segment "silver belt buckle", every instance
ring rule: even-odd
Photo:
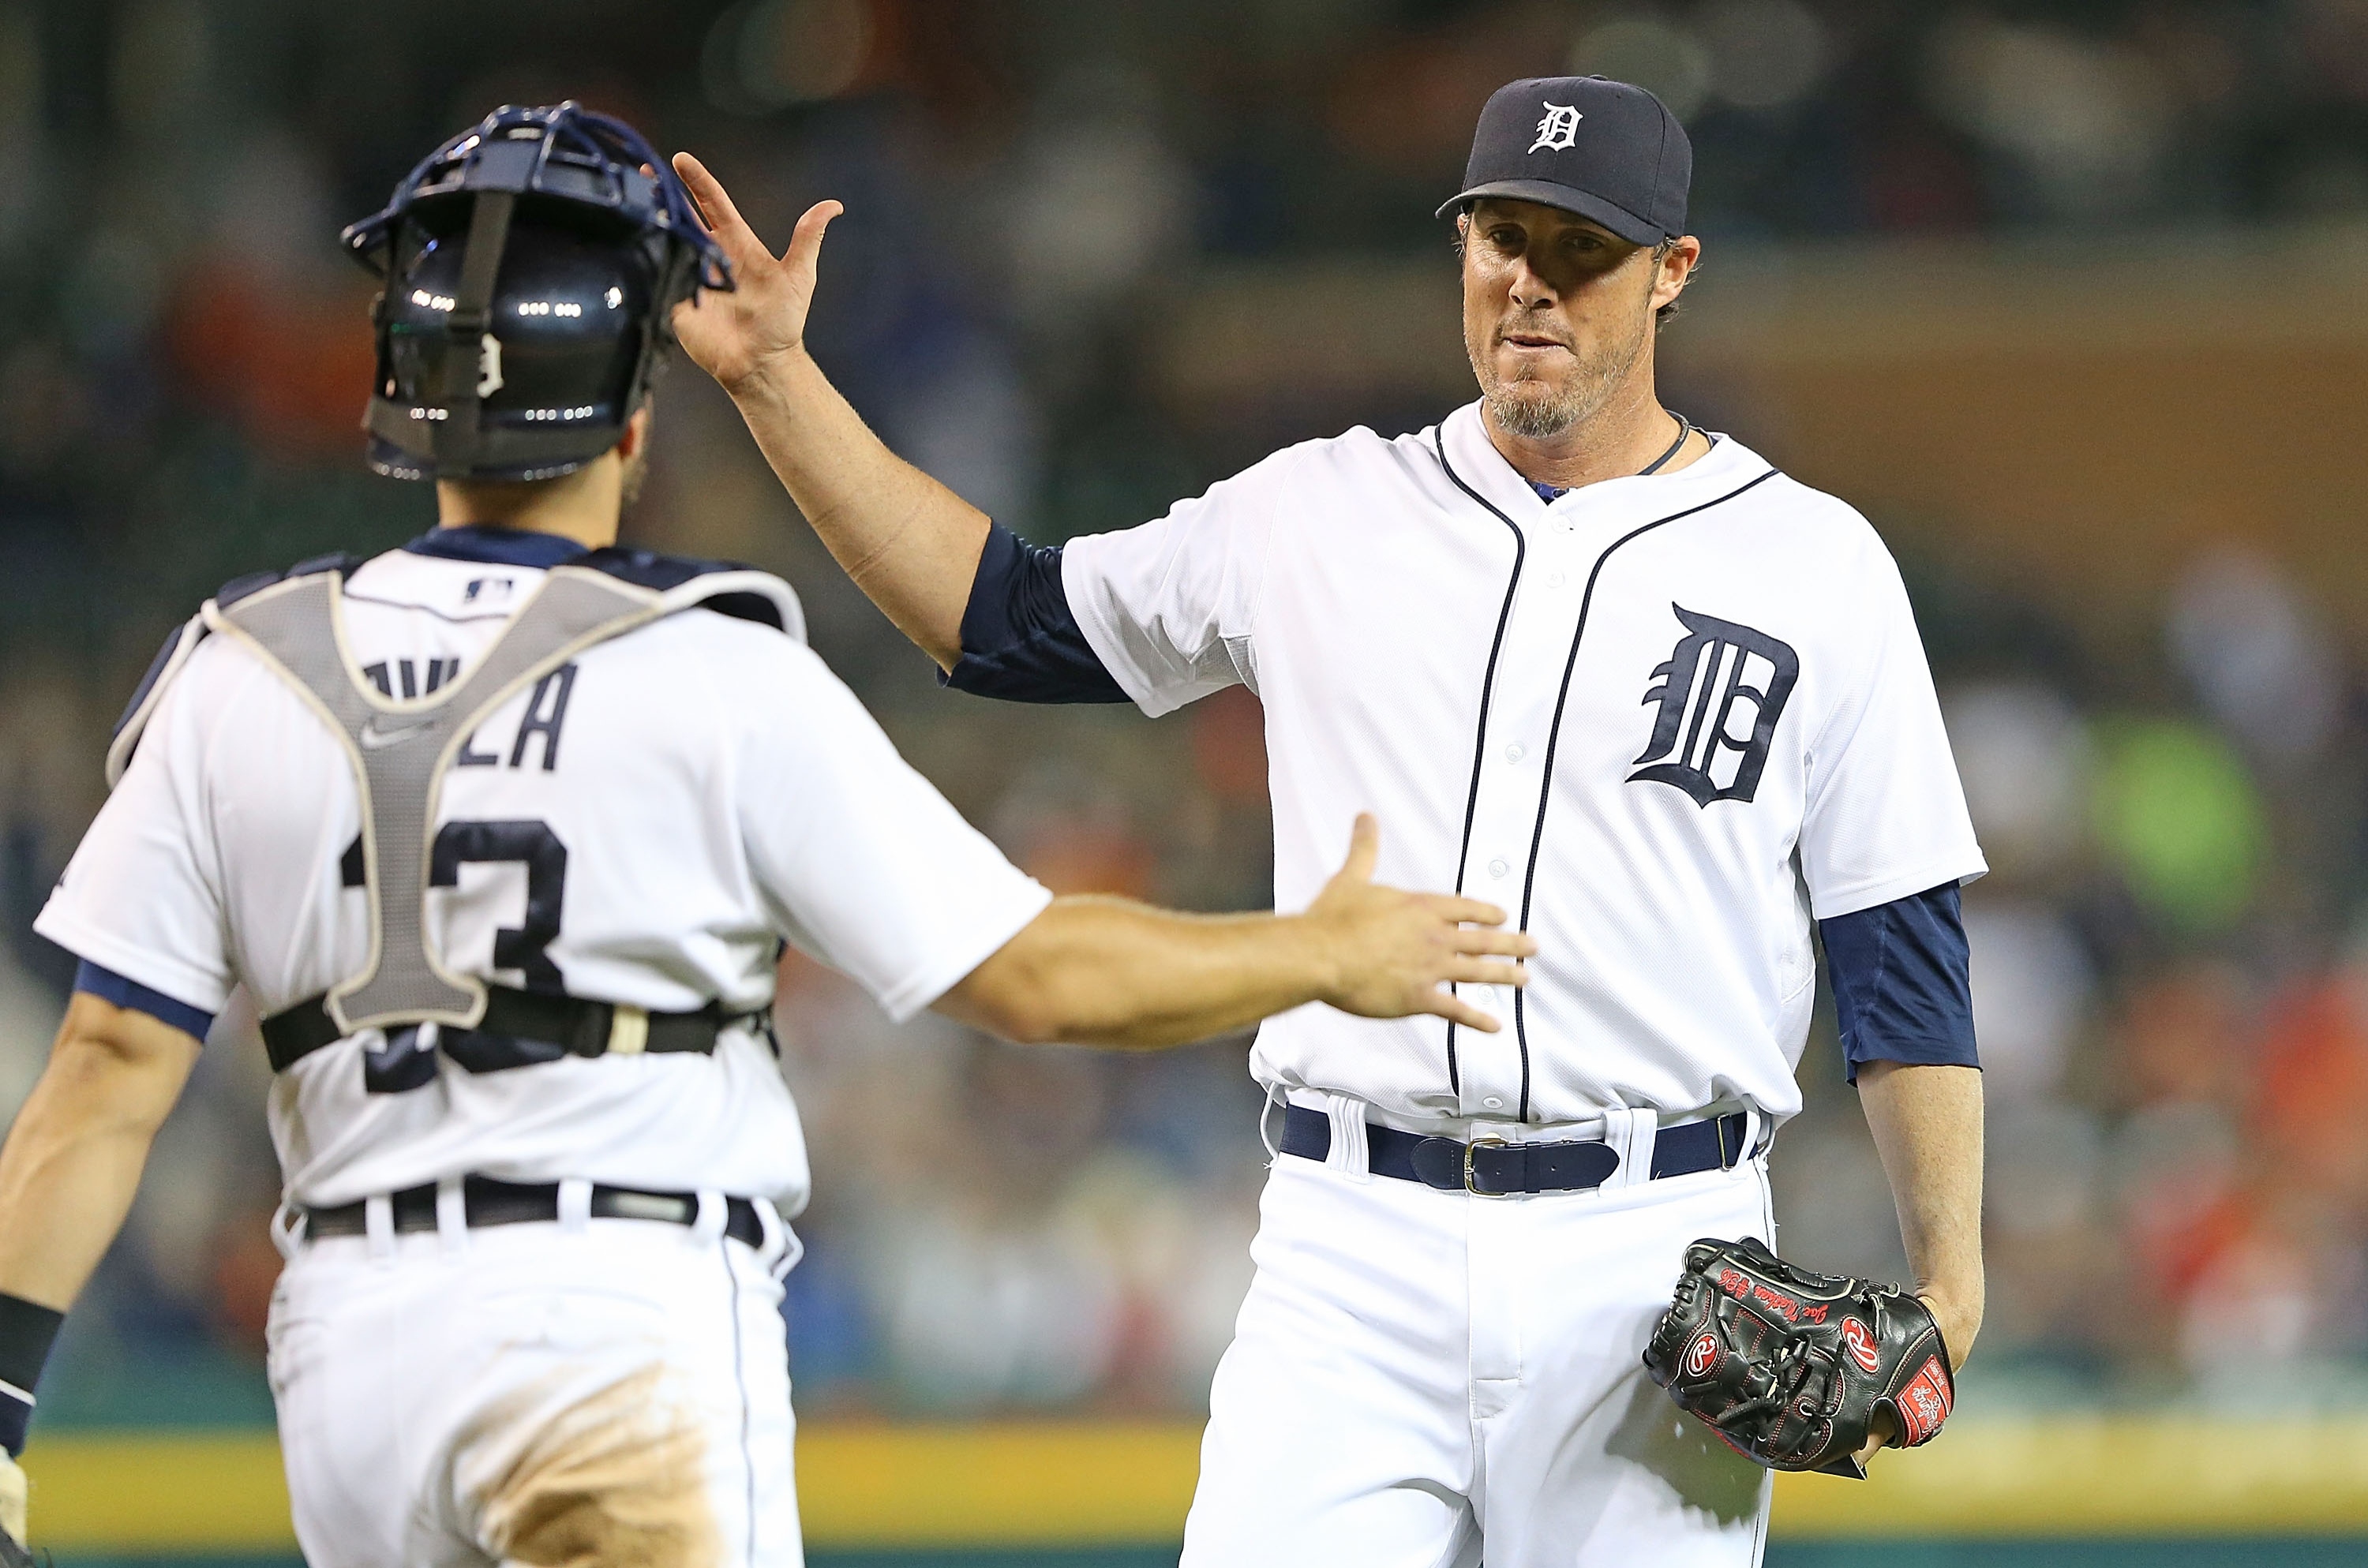
[[[1478,1187],[1474,1181],[1474,1160],[1475,1152],[1483,1147],[1512,1147],[1511,1141],[1495,1137],[1474,1138],[1465,1144],[1463,1165],[1463,1186],[1468,1195],[1490,1199],[1502,1199],[1511,1197],[1515,1194],[1490,1192]]]

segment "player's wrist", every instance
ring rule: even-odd
[[[62,1312],[0,1291],[0,1449],[12,1458],[22,1452],[34,1403],[34,1392],[64,1317]]]
[[[1918,1290],[1918,1298],[1933,1315],[1947,1351],[1952,1372],[1963,1364],[1981,1327],[1984,1310],[1983,1294],[1978,1285],[1970,1290],[1928,1284]]]
[[[785,408],[791,400],[791,390],[800,371],[814,369],[814,363],[802,339],[784,347],[752,358],[744,373],[730,379],[717,378],[729,396],[745,411],[752,407]]]
[[[1302,914],[1276,917],[1279,933],[1293,955],[1293,966],[1303,977],[1309,994],[1307,999],[1339,1007],[1347,1001],[1350,988],[1350,945],[1341,918],[1321,902]]]

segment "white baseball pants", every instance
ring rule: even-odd
[[[723,1236],[720,1199],[698,1227],[622,1219],[586,1219],[316,1241],[295,1248],[274,1297],[269,1324],[269,1369],[298,1537],[311,1568],[803,1568],[792,1472],[790,1387],[775,1267],[792,1241],[774,1223],[766,1254]]]
[[[1256,1277],[1214,1381],[1200,1483],[1187,1526],[1182,1568],[1755,1568],[1762,1552],[1769,1476],[1684,1414],[1644,1374],[1639,1358],[1694,1238],[1773,1235],[1764,1165],[1572,1193],[1492,1199],[1368,1174],[1351,1165],[1278,1156],[1262,1200]]]

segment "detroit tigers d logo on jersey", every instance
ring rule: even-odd
[[[1634,762],[1646,765],[1629,776],[1628,782],[1651,781],[1674,785],[1704,809],[1716,801],[1752,801],[1766,763],[1774,730],[1797,680],[1800,661],[1793,647],[1757,630],[1671,605],[1686,632],[1667,662],[1656,667],[1643,702],[1660,704],[1651,738]]]

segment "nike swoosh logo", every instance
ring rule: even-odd
[[[374,718],[360,730],[359,739],[362,747],[368,750],[382,750],[404,743],[430,728],[430,722],[418,722],[391,729],[382,729]]]

